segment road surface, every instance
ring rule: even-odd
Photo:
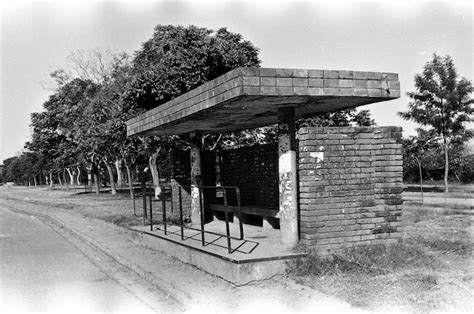
[[[116,265],[107,257],[74,239],[70,239],[61,232],[34,217],[20,214],[10,211],[7,206],[0,203],[0,313],[32,311],[64,312],[137,312],[177,311],[178,307],[163,294],[150,288]]]

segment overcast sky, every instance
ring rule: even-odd
[[[50,72],[65,65],[68,54],[80,49],[109,48],[116,51],[131,53],[139,49],[142,43],[150,38],[156,24],[194,25],[215,29],[226,26],[231,31],[240,33],[260,49],[260,56],[263,67],[283,67],[313,69],[356,70],[397,72],[400,76],[402,97],[397,100],[361,107],[370,109],[378,125],[402,125],[406,131],[404,135],[414,134],[414,124],[401,120],[396,113],[407,108],[408,98],[403,94],[413,89],[413,78],[434,53],[452,55],[460,75],[473,80],[473,7],[469,2],[417,3],[391,1],[385,4],[380,2],[360,3],[309,2],[303,3],[241,2],[140,2],[94,2],[62,5],[58,2],[8,2],[1,4],[1,54],[0,147],[0,162],[20,151],[30,135],[29,122],[31,112],[40,111],[50,92],[43,89],[41,82],[46,81]]]

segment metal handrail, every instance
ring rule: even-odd
[[[199,194],[200,220],[200,229],[185,226],[183,219],[182,192],[182,186],[178,186],[179,207],[180,213],[180,226],[181,240],[184,240],[184,228],[192,230],[200,231],[201,235],[201,240],[202,246],[206,246],[205,239],[205,233],[213,234],[227,238],[227,243],[228,253],[232,255],[231,239],[239,240],[243,240],[244,236],[242,219],[240,195],[240,189],[236,186],[198,186]],[[204,227],[205,223],[203,200],[202,196],[204,189],[222,189],[224,198],[224,206],[226,229],[226,234],[224,235],[216,232],[206,231]],[[237,205],[238,211],[237,211],[239,222],[240,237],[238,238],[231,236],[230,232],[228,212],[228,204],[227,189],[234,189],[236,193]],[[171,209],[173,212],[173,187],[169,184],[160,184],[162,191],[162,213],[164,234],[167,235],[166,201],[166,197],[164,195],[165,190],[167,189],[171,190],[170,197]],[[153,227],[151,197],[152,193],[150,193],[150,227],[153,231]],[[144,216],[146,213],[146,196],[144,196]],[[144,225],[146,218],[144,217]]]

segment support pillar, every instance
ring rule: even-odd
[[[191,165],[191,223],[194,227],[200,225],[201,219],[200,206],[199,189],[198,187],[202,185],[201,166],[201,149],[202,145],[201,140],[201,135],[193,132],[190,133],[191,147],[190,155]]]
[[[298,226],[297,179],[296,142],[295,141],[295,112],[294,108],[284,108],[279,110],[278,119],[279,119],[278,130],[278,149],[279,159],[278,163],[279,171],[279,204],[280,224],[281,244],[288,247],[291,247],[297,244],[299,239]]]

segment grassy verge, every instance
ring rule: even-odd
[[[356,306],[375,311],[397,311],[423,313],[437,311],[470,311],[473,305],[472,301],[474,292],[472,249],[473,249],[471,215],[454,214],[450,211],[439,211],[406,206],[404,214],[404,239],[403,243],[387,247],[383,246],[374,246],[351,248],[337,254],[328,259],[322,259],[311,252],[307,260],[292,262],[289,266],[289,276],[299,283],[309,286],[321,292],[341,298]]]
[[[326,294],[343,299],[356,306],[379,312],[397,311],[421,313],[427,312],[472,311],[474,296],[474,279],[472,214],[467,213],[461,214],[451,208],[438,208],[422,207],[409,203],[404,206],[403,217],[404,243],[388,247],[380,246],[352,248],[324,260],[313,254],[304,262],[294,262],[290,266],[288,275],[294,280]],[[100,219],[125,227],[142,224],[142,199],[136,199],[135,209],[136,215],[133,214],[133,202],[127,195],[93,194],[72,194],[75,192],[52,190],[44,189],[23,189],[21,194],[23,198],[66,210],[70,210],[91,218]],[[159,212],[158,205],[153,207]]]

